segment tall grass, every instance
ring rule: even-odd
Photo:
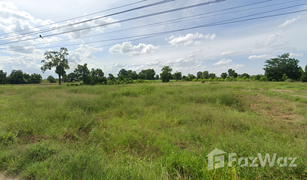
[[[224,83],[214,84],[188,83],[175,83],[169,84],[155,83],[147,84],[108,86],[80,86],[76,87],[66,86],[45,87],[41,86],[0,86],[0,167],[7,175],[16,176],[26,179],[302,179],[307,178],[305,161],[307,156],[306,111],[304,102],[293,101],[295,108],[290,107],[290,103],[286,102],[287,109],[296,116],[300,116],[303,120],[290,122],[271,118],[262,114],[269,107],[265,102],[259,105],[256,95],[264,95],[271,89],[281,87],[280,83]],[[215,147],[227,152],[237,153],[240,157],[253,157],[260,153],[276,153],[280,156],[289,157],[298,157],[297,168],[261,167],[257,168],[241,167],[237,165],[209,171],[206,157]],[[285,101],[291,101],[269,93],[267,97]],[[292,83],[292,89],[302,88],[302,84]],[[258,102],[258,109],[252,108]]]

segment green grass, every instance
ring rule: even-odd
[[[298,100],[286,92],[277,92],[273,89],[290,89],[295,94],[304,94],[307,84],[299,83],[239,82],[222,82],[217,84],[185,82],[173,82],[164,84],[160,83],[107,86],[41,86],[37,85],[13,86],[0,86],[0,170],[10,176],[17,176],[22,179],[306,179],[307,141],[307,119],[306,100],[302,97]],[[269,166],[255,168],[241,167],[234,162],[234,166],[208,171],[208,160],[206,156],[216,148],[220,149],[228,153],[237,153],[238,157],[256,157],[259,152],[263,155],[277,153],[279,157],[297,157],[296,168]]]

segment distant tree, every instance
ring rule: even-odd
[[[185,76],[182,76],[183,81],[184,80],[187,80],[187,76],[183,75]]]
[[[145,71],[145,79],[150,80],[154,80],[155,78],[155,74],[156,74],[154,69],[148,69],[146,70]]]
[[[106,83],[107,80],[104,76],[104,72],[100,69],[94,69],[94,67],[91,71],[91,84],[95,84],[102,83],[100,84]]]
[[[237,78],[239,76],[238,73],[235,72],[233,75],[234,78]]]
[[[23,70],[12,70],[11,74],[9,76],[8,80],[10,84],[25,84],[26,82],[23,76],[24,75],[22,71]]]
[[[216,78],[216,74],[212,73],[210,73],[209,76],[211,79],[215,79]]]
[[[226,77],[227,79],[228,74],[226,73],[222,73],[221,76],[221,78],[225,79]]]
[[[137,80],[138,78],[138,73],[137,75],[136,71],[132,71],[134,72],[130,72],[132,73],[128,75],[134,80]]]
[[[198,73],[197,71],[197,79],[201,79],[203,74],[200,70]]]
[[[108,80],[109,80],[113,81],[115,78],[113,74],[109,73]]]
[[[52,76],[50,76],[52,75],[48,76],[47,80],[51,83],[56,83],[56,79]]]
[[[73,82],[75,80],[77,80],[77,75],[76,74],[72,72],[73,73],[71,73],[67,75],[68,81]]]
[[[159,76],[158,73],[155,77],[156,80],[159,80]]]
[[[26,73],[25,74],[24,72],[23,77],[26,83],[31,83],[30,80],[30,75]]]
[[[85,65],[78,65],[78,66],[74,71],[74,72],[76,75],[78,79],[82,80],[84,84],[89,84],[91,83],[90,72],[87,66],[87,63],[83,64]]]
[[[245,78],[250,78],[250,75],[246,73],[242,73],[244,74],[240,75],[241,78],[247,77]]]
[[[234,77],[236,72],[234,71],[236,70],[230,69],[228,71],[228,76],[230,77]]]
[[[174,77],[176,80],[177,81],[182,79],[182,73],[180,72],[175,72],[174,75]]]
[[[42,72],[44,73],[47,69],[52,70],[50,69],[54,67],[56,68],[55,73],[58,74],[59,78],[59,85],[61,85],[61,76],[65,74],[66,74],[65,70],[69,69],[68,61],[65,56],[69,55],[68,54],[68,50],[66,48],[62,47],[59,52],[55,51],[46,51],[44,55],[45,56],[45,60],[40,61],[45,64],[41,67]]]
[[[40,74],[35,74],[35,73],[31,75],[30,78],[30,83],[34,84],[38,84],[41,83],[42,77]]]
[[[187,79],[189,81],[191,81],[196,78],[193,74],[188,74]]]
[[[2,70],[0,70],[0,84],[6,84],[7,82],[7,73]]]
[[[306,64],[305,71],[306,72],[302,72],[301,81],[303,82],[307,82],[307,66]]]
[[[121,69],[118,74],[118,77],[122,76],[123,78],[127,78],[128,76],[128,71],[125,69]]]
[[[273,80],[274,79],[279,81],[282,80],[283,74],[286,74],[288,77],[289,78],[293,80],[297,80],[300,79],[301,75],[300,69],[298,65],[299,61],[299,60],[292,58],[290,58],[290,54],[289,53],[285,53],[285,54],[280,55],[276,58],[272,58],[268,60],[265,61],[265,66],[264,71],[265,69],[265,74],[269,80]]]
[[[145,80],[145,71],[143,69],[140,73],[139,71],[138,78],[138,79],[142,79]]]
[[[66,73],[62,75],[62,78],[63,82],[68,82],[68,77]]]
[[[160,76],[162,80],[162,82],[169,82],[169,80],[171,77],[172,68],[171,68],[168,66],[164,66],[161,70],[162,74],[161,72]]]
[[[210,78],[209,73],[209,71],[204,71],[202,74],[202,78],[205,79],[209,79]]]

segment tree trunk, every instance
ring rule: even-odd
[[[61,75],[59,75],[59,85],[61,85]]]

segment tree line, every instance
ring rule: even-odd
[[[90,85],[105,84],[109,85],[118,84],[128,84],[138,82],[144,82],[144,80],[156,80],[160,79],[164,82],[169,82],[170,80],[183,81],[199,81],[203,82],[210,81],[292,81],[298,81],[307,82],[307,65],[304,70],[298,65],[299,60],[290,57],[290,53],[282,54],[276,58],[272,58],[266,61],[265,62],[265,75],[250,75],[246,73],[239,74],[232,69],[230,69],[218,76],[214,73],[209,73],[209,71],[200,71],[196,73],[196,76],[192,74],[184,75],[180,72],[176,72],[172,73],[172,68],[168,66],[164,66],[161,70],[160,75],[156,74],[155,69],[145,69],[138,73],[136,71],[121,69],[118,73],[116,78],[113,74],[109,74],[106,78],[102,69],[96,69],[92,68],[91,71],[87,66],[87,62],[83,65],[78,65],[72,73],[66,74],[66,70],[70,69],[66,56],[68,55],[68,50],[65,48],[61,48],[60,51],[46,51],[44,55],[46,59],[41,62],[45,64],[41,67],[42,73],[55,67],[55,72],[59,78],[57,79],[50,75],[47,79],[51,83],[55,83],[57,80],[61,86],[61,81],[68,82],[82,81],[83,84]],[[7,73],[0,69],[0,84],[36,84],[41,83],[43,77],[39,74],[35,74],[30,75],[19,70],[12,70],[11,74],[7,77]]]

